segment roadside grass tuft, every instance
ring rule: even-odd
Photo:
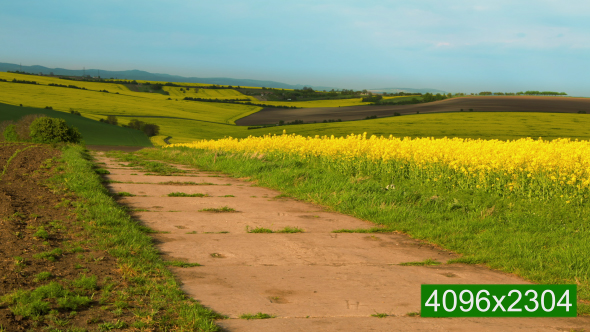
[[[278,231],[275,232],[278,233],[303,233],[304,231],[304,230],[298,227],[293,227],[287,226],[282,229]]]
[[[162,185],[182,185],[180,186],[187,185],[214,185],[216,184],[205,182],[198,182],[187,181],[183,182],[175,181],[170,181],[166,182],[160,182],[157,184]]]
[[[107,170],[102,168],[96,168],[94,171],[98,174],[105,175],[110,174],[110,171]]]
[[[164,261],[164,265],[169,266],[179,267],[184,268],[201,266],[201,264],[195,263],[189,263],[181,261],[175,260],[173,261]]]
[[[403,266],[426,266],[439,265],[442,263],[435,260],[429,258],[423,261],[410,262],[406,262],[398,264],[398,265]]]
[[[121,192],[117,193],[118,196],[125,197],[133,197],[137,195],[133,194],[132,194],[128,192]]]
[[[367,229],[363,228],[355,229],[341,229],[332,231],[332,233],[391,233],[396,232],[395,230],[387,228],[379,227],[372,227]]]
[[[259,312],[255,314],[243,314],[238,317],[241,319],[251,320],[258,319],[267,319],[274,318],[277,316],[267,314],[260,312]]]
[[[390,316],[389,314],[383,313],[374,313],[376,314],[371,314],[371,317],[382,318],[384,318]]]
[[[246,226],[246,229],[247,233],[273,233],[273,231],[269,229],[261,227],[257,227],[250,229],[249,226]]]
[[[207,208],[199,210],[197,211],[201,212],[205,212],[224,213],[230,213],[237,212],[236,210],[227,206],[223,206],[225,207],[217,208]]]
[[[205,194],[199,193],[189,194],[181,192],[173,192],[166,195],[169,197],[211,197],[207,194]]]

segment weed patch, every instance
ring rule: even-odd
[[[172,192],[174,193],[170,193],[166,196],[171,197],[210,197],[209,195],[200,193],[189,194],[181,192]]]
[[[243,314],[238,317],[241,319],[251,320],[258,319],[267,319],[274,318],[277,316],[267,314],[260,312],[259,312],[255,314]]]
[[[406,262],[398,264],[398,265],[403,266],[425,266],[440,265],[441,263],[435,260],[431,259],[427,259],[423,261],[411,262]]]
[[[208,208],[197,210],[200,212],[204,212],[223,213],[230,213],[237,212],[235,209],[224,206],[225,207],[217,208]]]

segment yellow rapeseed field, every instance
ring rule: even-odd
[[[240,139],[203,140],[185,144],[175,144],[170,147],[182,146],[191,148],[243,153],[260,153],[283,158],[299,158],[311,161],[319,161],[327,167],[339,169],[349,174],[369,174],[395,184],[397,178],[416,178],[426,182],[438,182],[451,187],[488,191],[508,195],[516,194],[532,198],[563,198],[566,203],[579,202],[589,197],[590,181],[590,142],[565,139],[558,139],[551,141],[524,139],[509,141],[451,138],[405,138],[352,135],[345,137],[307,137],[283,134],[278,135]]]

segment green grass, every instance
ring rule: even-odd
[[[406,262],[398,264],[398,265],[403,266],[425,266],[440,265],[441,263],[435,260],[431,259],[427,259],[423,261],[410,262]]]
[[[514,273],[533,282],[543,284],[578,284],[578,313],[590,313],[590,308],[585,301],[590,301],[590,235],[590,203],[567,206],[558,201],[539,201],[513,196],[499,196],[488,193],[458,188],[451,189],[437,183],[426,183],[408,178],[395,179],[396,189],[386,191],[382,189],[392,182],[390,178],[377,178],[364,174],[349,174],[344,170],[328,168],[311,160],[304,162],[287,158],[274,159],[268,156],[261,160],[242,155],[218,154],[213,164],[214,153],[183,148],[146,150],[140,152],[145,158],[167,160],[207,170],[221,171],[235,177],[249,177],[260,185],[281,191],[295,198],[328,207],[336,211],[374,222],[377,228],[366,232],[389,231],[398,231],[460,254],[460,258],[449,261],[484,265],[509,273]],[[362,175],[369,178],[359,183],[350,180]],[[483,213],[493,207],[495,212],[490,215]],[[459,208],[449,209],[449,204],[457,205],[457,201]],[[365,232],[361,230],[338,230],[344,231]]]
[[[389,314],[383,313],[374,313],[376,314],[371,314],[371,317],[382,318],[384,318],[390,316]]]
[[[171,197],[210,197],[209,195],[200,193],[189,194],[181,192],[172,192],[174,193],[170,193],[166,196]]]
[[[302,233],[305,231],[302,229],[297,227],[293,227],[287,226],[280,230],[276,231],[274,231],[270,229],[261,227],[249,228],[249,226],[246,226],[246,229],[247,233]]]
[[[142,132],[137,130],[115,126],[99,122],[99,121],[67,113],[44,109],[43,108],[23,107],[0,103],[0,122],[7,120],[11,120],[15,121],[26,115],[33,114],[44,114],[50,117],[64,119],[68,125],[78,128],[86,144],[91,145],[109,145],[132,146],[140,146],[151,147],[152,145],[148,137]]]
[[[225,207],[217,208],[208,208],[197,210],[200,212],[205,212],[224,213],[228,213],[237,212],[235,209],[224,206]]]
[[[303,233],[304,231],[304,230],[298,227],[294,227],[286,226],[286,227],[278,231],[275,232],[278,233]]]
[[[200,185],[203,183],[198,183],[190,181],[181,182],[177,181],[170,181],[166,182],[160,182],[157,184],[164,185]],[[209,185],[211,183],[205,183]]]
[[[147,299],[142,296],[142,305],[150,314],[150,320],[144,328],[164,330],[180,330],[219,331],[213,320],[222,317],[186,296],[162,259],[151,238],[138,223],[129,216],[126,209],[118,205],[109,194],[108,190],[102,186],[100,176],[95,173],[90,158],[81,147],[73,146],[65,149],[63,153],[65,172],[57,175],[53,183],[75,193],[80,199],[74,208],[80,220],[90,220],[94,222],[85,224],[88,234],[92,235],[92,240],[97,249],[102,250],[115,257],[129,284],[126,289],[126,296],[133,300],[133,294],[151,294]],[[91,287],[92,283],[86,280],[91,277],[78,278],[80,289]]]
[[[42,225],[37,230],[33,235],[33,237],[39,238],[42,239],[47,239],[49,238],[49,234]]]
[[[172,266],[184,268],[201,266],[200,264],[196,263],[189,263],[181,261],[166,261],[163,263],[167,266]]]
[[[43,272],[41,272],[36,275],[34,281],[36,282],[40,282],[48,280],[53,277],[52,273],[47,271]]]
[[[257,227],[250,229],[247,225],[246,228],[247,233],[273,233],[273,231],[269,229],[261,227]]]
[[[260,312],[259,312],[255,314],[243,314],[238,317],[241,319],[251,320],[258,319],[267,319],[274,318],[277,316],[267,314]]]
[[[58,258],[63,254],[62,250],[58,248],[49,251],[36,254],[32,256],[37,259],[42,259],[50,261],[54,261]]]
[[[332,231],[332,233],[391,233],[395,231],[395,230],[387,228],[379,227],[371,227],[371,228],[364,229],[366,228],[352,229],[341,229]]]
[[[117,193],[118,196],[125,197],[133,197],[137,195],[133,194],[132,194],[128,192],[121,192]]]

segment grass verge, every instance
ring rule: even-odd
[[[117,258],[119,266],[124,278],[130,284],[128,288],[130,294],[149,294],[149,300],[143,300],[148,309],[144,310],[152,318],[145,320],[145,328],[161,330],[219,331],[213,320],[222,317],[186,296],[172,274],[166,267],[167,263],[162,260],[151,239],[144,231],[141,226],[128,215],[125,209],[117,204],[102,185],[100,177],[94,172],[91,158],[80,146],[70,146],[63,151],[64,172],[53,181],[63,184],[67,189],[73,191],[80,199],[75,209],[80,218],[87,220],[85,227],[98,247]]]

